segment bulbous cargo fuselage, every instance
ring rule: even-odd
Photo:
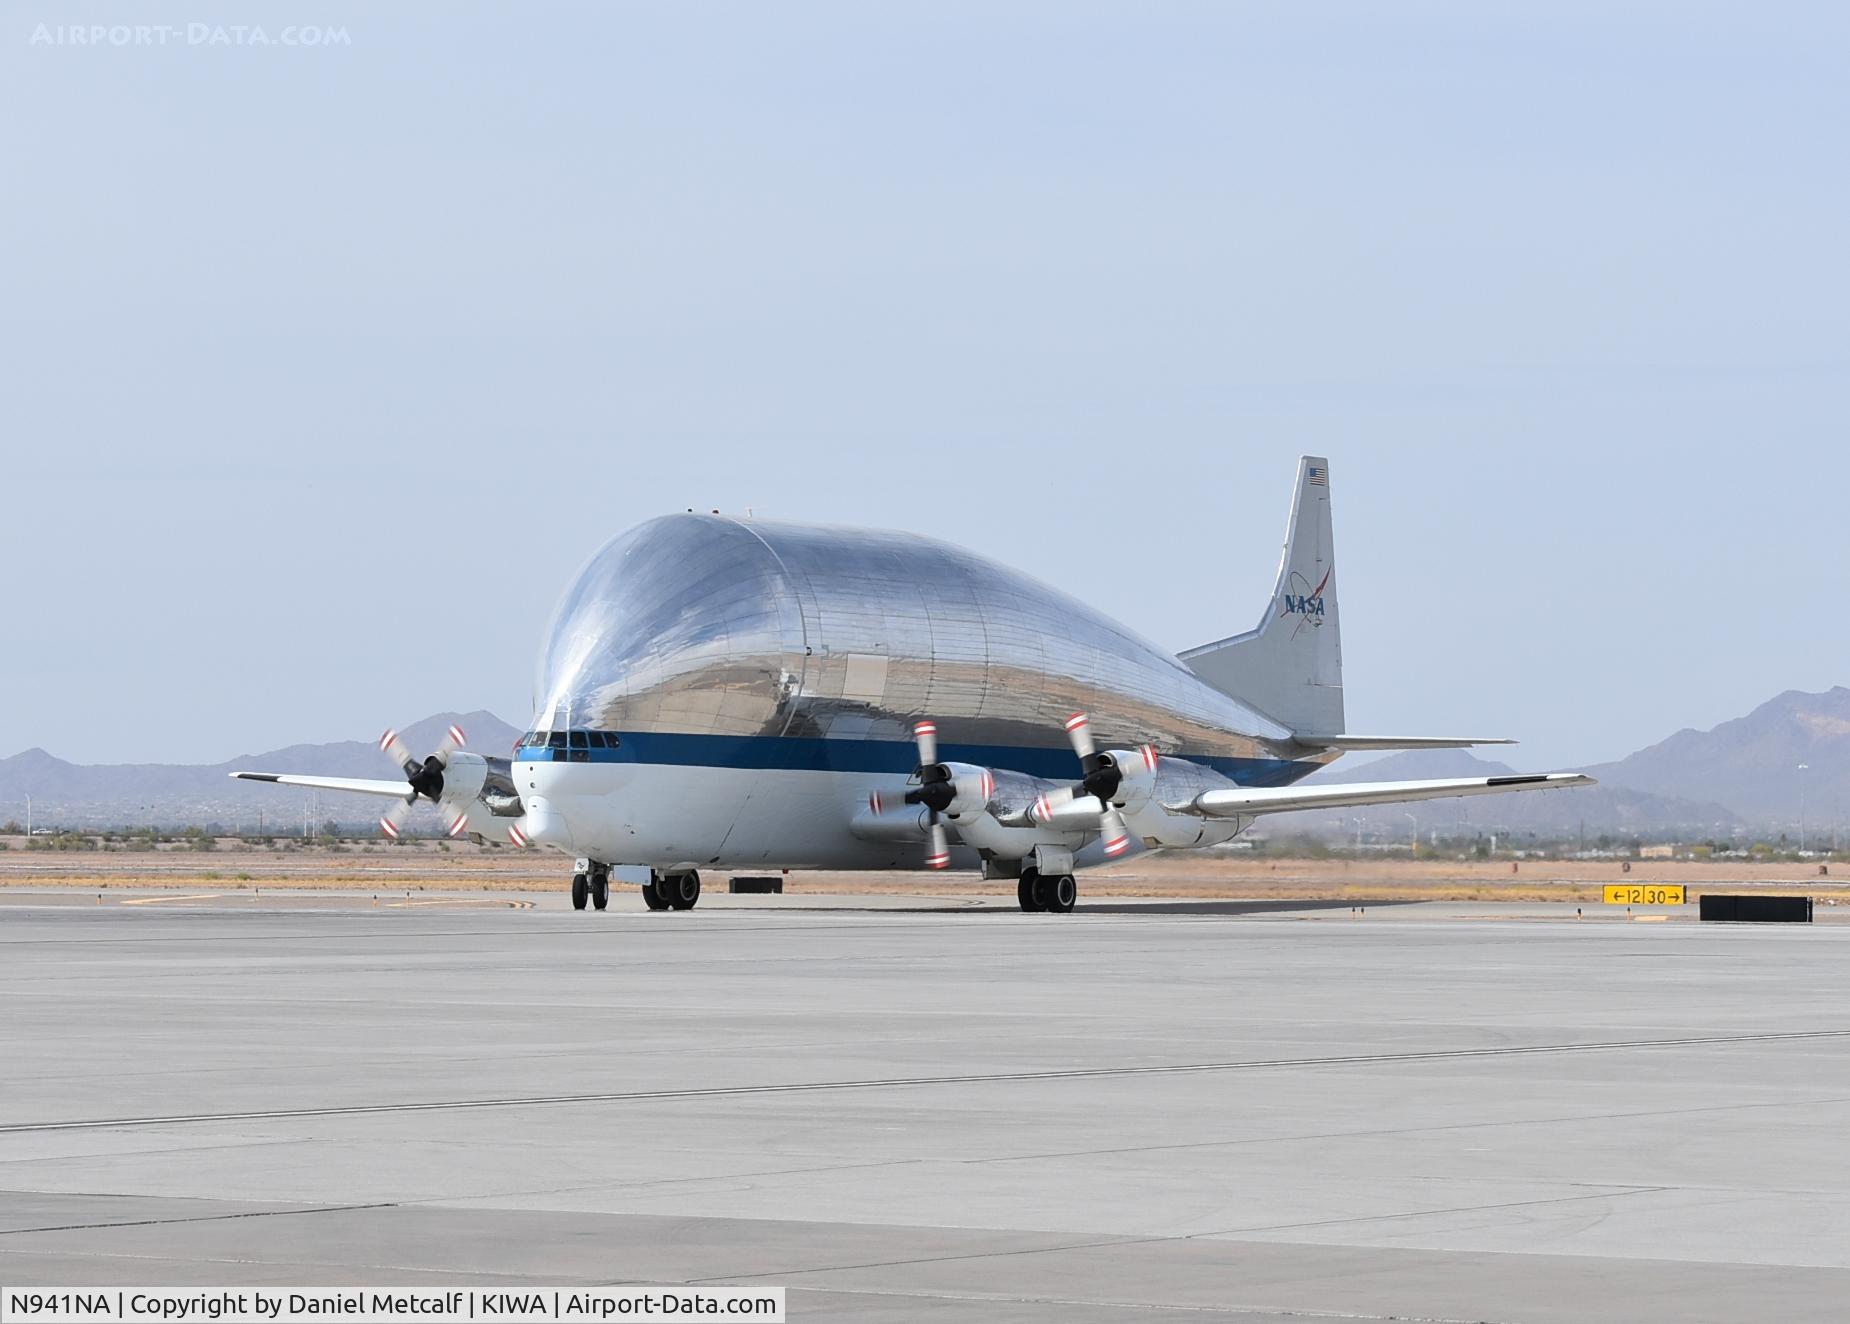
[[[846,825],[870,791],[899,788],[916,763],[911,724],[927,716],[938,725],[941,758],[1062,780],[1079,772],[1062,727],[1069,713],[1086,711],[1102,748],[1150,743],[1246,784],[1287,784],[1315,766],[1290,756],[1289,732],[1203,683],[1173,656],[1084,604],[1009,568],[944,543],[904,533],[805,526],[689,514],[658,518],[616,537],[590,560],[562,601],[548,632],[536,682],[535,737],[524,742],[515,765],[521,791],[577,852],[608,863],[665,866],[912,867],[915,850],[854,839]],[[537,735],[562,731],[599,732],[584,750],[546,748]]]

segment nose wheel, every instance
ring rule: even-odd
[[[572,906],[576,910],[585,910],[587,902],[599,911],[606,909],[608,902],[608,870],[600,865],[595,865],[587,872],[578,872],[573,875],[571,887]]]

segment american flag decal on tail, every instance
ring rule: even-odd
[[[1326,466],[1310,465],[1307,474],[1309,484],[1328,487],[1328,470]]]

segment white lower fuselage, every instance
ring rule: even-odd
[[[514,779],[527,810],[524,822],[535,843],[610,865],[648,866],[664,872],[679,869],[742,870],[796,868],[856,870],[915,869],[921,865],[921,838],[868,841],[850,829],[874,791],[897,803],[909,787],[905,775],[809,769],[758,769],[617,762],[515,761]],[[1205,845],[1232,838],[1240,825],[1165,813],[1155,804],[1128,815],[1135,840],[1158,839],[1169,845]],[[975,869],[981,861],[953,821],[952,868]],[[1094,832],[1063,837],[1077,850],[1079,865],[1103,862]]]

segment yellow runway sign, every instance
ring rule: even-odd
[[[1624,884],[1614,884],[1604,886],[1604,903],[1611,905],[1686,905],[1686,889],[1682,885]]]

